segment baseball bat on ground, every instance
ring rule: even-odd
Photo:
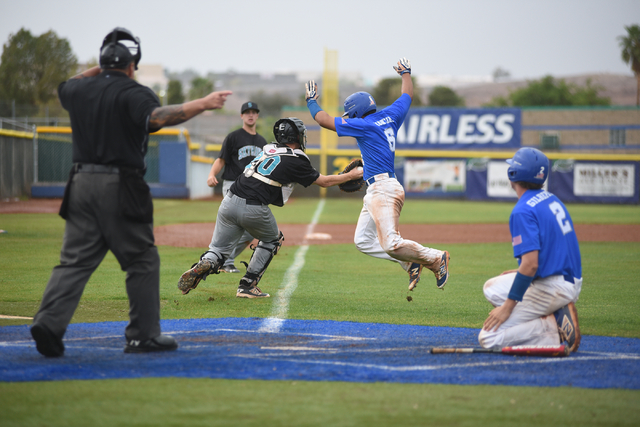
[[[550,346],[509,346],[495,349],[479,348],[466,348],[444,347],[433,347],[430,352],[433,354],[469,353],[494,353],[511,355],[530,356],[561,357],[568,356],[570,352],[569,347],[563,344],[564,345]]]

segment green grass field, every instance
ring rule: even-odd
[[[313,426],[452,425],[636,425],[640,417],[640,392],[631,390],[410,384],[223,380],[170,378],[127,380],[0,383],[0,426],[203,425],[290,425]],[[437,290],[431,277],[426,276],[407,302],[406,275],[396,265],[361,255],[353,245],[320,245],[310,247],[297,289],[290,302],[289,318],[480,328],[490,308],[481,291],[485,279],[514,266],[510,242],[486,244],[448,244],[445,248],[451,252],[451,278],[444,292]],[[581,242],[584,283],[578,306],[582,334],[640,338],[640,261],[640,243],[604,243]],[[0,315],[33,316],[52,269],[57,263],[65,223],[55,214],[0,214],[0,228],[9,232],[0,236]],[[162,318],[269,317],[272,299],[249,301],[235,298],[238,275],[214,275],[185,297],[176,288],[177,279],[205,249],[161,247],[161,288]],[[110,253],[91,279],[72,322],[93,322],[127,320],[128,302],[124,287],[124,274]],[[407,200],[400,223],[469,223],[507,223],[512,203]],[[214,221],[219,202],[155,200],[155,225]],[[640,206],[568,205],[575,223],[640,224]],[[329,199],[319,222],[324,223],[354,223],[362,206],[359,199]],[[309,223],[318,203],[318,199],[294,199],[285,207],[272,209],[280,223]],[[274,295],[298,247],[285,245],[271,264],[260,285]],[[0,319],[0,335],[4,326],[31,323],[27,320]],[[440,247],[436,241],[420,243]],[[248,250],[239,259],[249,259]]]

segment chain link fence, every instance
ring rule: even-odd
[[[35,146],[34,131],[29,132],[22,130],[4,129],[0,129],[0,200],[11,200],[25,196],[30,193],[30,188],[34,178],[34,148]]]
[[[27,127],[11,120],[0,119],[0,200],[9,200],[31,196],[31,187],[34,183],[43,184],[65,184],[72,166],[72,138],[71,129],[67,127]],[[159,183],[159,145],[161,141],[190,143],[188,132],[182,129],[166,129],[150,135],[147,154],[145,158],[147,169],[145,180],[150,183]]]
[[[70,128],[44,128],[38,128],[37,135],[38,166],[37,183],[53,183],[66,182],[72,165],[72,137]],[[182,130],[169,129],[160,131],[149,136],[148,150],[145,159],[147,170],[145,176],[145,180],[150,183],[159,183],[159,141],[180,142],[185,142],[185,136]]]

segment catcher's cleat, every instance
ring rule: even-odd
[[[261,291],[256,285],[254,285],[255,281],[250,284],[248,281],[243,278],[240,282],[237,292],[236,297],[243,298],[266,298],[270,297],[270,295]]]
[[[412,291],[417,285],[420,280],[420,276],[423,268],[424,267],[422,264],[416,263],[412,263],[408,271],[410,277],[409,290],[410,291]]]
[[[577,321],[577,311],[573,302],[553,312],[556,319],[561,342],[566,342],[571,352],[575,352],[578,350],[581,339],[579,328]]]
[[[218,272],[217,262],[204,258],[197,263],[193,265],[191,269],[182,274],[178,283],[178,287],[185,295],[197,287],[201,280],[205,279],[210,274],[214,274]]]
[[[223,266],[220,270],[221,272],[230,273],[240,273],[240,270],[236,268],[236,266],[232,264],[233,265],[229,265]]]
[[[444,251],[438,267],[433,271],[435,275],[437,282],[437,286],[439,289],[443,289],[449,277],[449,272],[448,268],[449,264],[450,256],[448,251]]]

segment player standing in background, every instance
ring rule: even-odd
[[[214,187],[219,183],[216,177],[224,167],[222,177],[223,181],[222,196],[226,196],[232,184],[252,160],[261,153],[267,142],[261,135],[257,134],[256,128],[260,110],[257,104],[252,102],[245,102],[241,108],[241,119],[243,123],[243,127],[230,133],[223,142],[219,156],[213,163],[207,182],[208,186]],[[219,270],[229,273],[240,273],[235,264],[235,258],[255,239],[246,231],[223,265]]]
[[[222,108],[230,91],[214,92],[202,98],[179,105],[162,106],[154,91],[134,81],[134,74],[141,57],[140,40],[124,28],[116,28],[104,38],[100,53],[100,64],[60,84],[57,91],[62,105],[69,112],[72,131],[72,168],[60,212],[66,223],[59,264],[53,270],[31,329],[38,352],[48,357],[63,356],[65,349],[62,339],[76,309],[88,280],[110,249],[126,274],[126,289],[129,300],[129,322],[125,329],[126,344],[124,352],[131,353],[174,350],[179,346],[174,338],[160,333],[160,260],[153,233],[153,205],[149,187],[143,179],[146,169],[145,160],[150,132],[181,123],[207,110]],[[122,41],[134,43],[130,49]]]
[[[488,280],[483,288],[486,299],[495,307],[485,321],[479,336],[479,343],[486,348],[520,345],[555,345],[567,341],[571,351],[576,351],[581,340],[575,303],[579,296],[582,284],[581,259],[578,242],[571,217],[562,202],[554,195],[542,189],[549,172],[549,161],[542,152],[534,148],[526,147],[517,151],[512,159],[506,160],[509,164],[508,177],[519,199],[512,212],[509,221],[514,257],[518,258],[519,268]]]
[[[425,247],[413,241],[402,238],[398,230],[399,218],[405,199],[405,193],[394,172],[395,145],[398,128],[402,125],[411,104],[413,95],[410,62],[403,57],[394,68],[402,78],[401,95],[392,105],[376,113],[376,104],[372,96],[365,92],[358,92],[351,95],[344,101],[345,114],[341,117],[332,117],[320,108],[317,102],[318,88],[314,81],[309,81],[306,85],[306,93],[307,105],[315,121],[324,128],[337,132],[338,136],[348,136],[356,138],[364,164],[364,178],[367,185],[367,190],[363,202],[363,207],[358,220],[354,240],[356,247],[362,252],[371,256],[396,262],[409,274],[409,290],[413,290],[419,281],[423,266],[435,273],[437,287],[442,289],[448,280],[449,252]]]
[[[257,286],[272,259],[277,253],[284,240],[269,205],[283,206],[287,201],[296,182],[306,187],[312,184],[327,187],[362,177],[362,168],[356,168],[346,174],[324,176],[313,168],[308,157],[304,151],[306,147],[306,129],[302,121],[294,117],[279,119],[274,126],[274,133],[277,143],[269,144],[265,146],[260,156],[256,157],[232,185],[220,206],[209,250],[202,255],[200,261],[195,264],[180,277],[178,287],[184,295],[196,288],[198,284],[210,274],[216,274],[243,234],[248,232],[260,240],[249,262],[246,273],[240,281],[236,296],[244,298],[260,298],[269,297],[269,293],[263,293]]]

